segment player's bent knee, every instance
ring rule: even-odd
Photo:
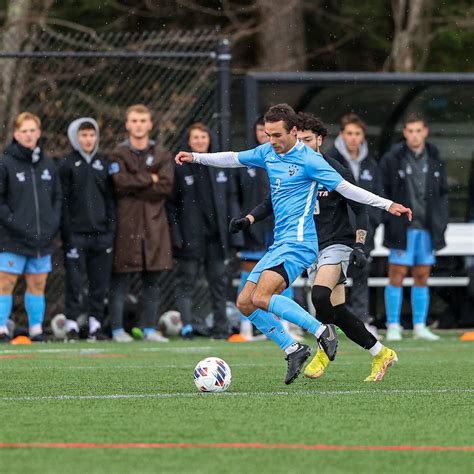
[[[312,287],[311,295],[312,301],[316,311],[316,316],[322,323],[329,324],[334,323],[334,312],[332,304],[330,299],[332,291],[330,288],[324,286],[316,285]]]
[[[265,292],[261,292],[257,290],[252,296],[252,304],[257,307],[262,309],[267,310],[270,302],[271,295],[266,294]]]
[[[252,303],[252,301],[250,297],[240,296],[239,294],[239,296],[236,303],[237,307],[242,314],[246,316],[249,316],[254,310],[255,309]]]

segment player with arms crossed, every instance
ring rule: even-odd
[[[315,207],[318,183],[330,190],[335,189],[347,198],[384,209],[395,215],[408,214],[411,219],[411,211],[403,206],[382,198],[355,186],[343,179],[322,157],[297,139],[298,116],[288,104],[280,104],[270,108],[265,117],[265,130],[270,139],[269,143],[244,152],[197,153],[179,152],[175,157],[177,164],[196,162],[210,166],[234,168],[248,166],[254,166],[266,169],[269,176],[275,221],[274,243],[252,271],[237,301],[237,306],[263,334],[278,344],[287,353],[288,369],[285,383],[289,384],[296,378],[310,354],[310,347],[296,342],[285,332],[281,323],[272,314],[296,324],[316,336],[319,344],[330,360],[334,359],[337,348],[337,338],[332,327],[323,325],[295,302],[279,294],[316,260],[318,252],[318,241],[312,215]]]
[[[312,284],[312,299],[318,319],[325,324],[333,323],[342,329],[348,338],[369,352],[373,357],[372,372],[364,381],[381,381],[390,366],[398,360],[395,351],[385,347],[368,331],[363,323],[346,306],[345,290],[344,286],[349,265],[353,264],[358,268],[363,268],[368,260],[363,250],[368,228],[368,214],[366,206],[345,198],[335,190],[329,191],[319,184],[314,220],[318,232],[319,252],[317,259],[308,271],[309,280]],[[327,129],[322,122],[311,114],[299,113],[298,138],[317,153],[327,133]],[[231,220],[230,232],[236,232],[269,216],[273,212],[270,194],[257,206],[244,217]],[[321,377],[330,361],[325,352],[320,349],[304,371],[305,376],[315,379]],[[323,158],[348,181],[354,184],[355,180],[350,170],[336,160],[322,154]],[[349,219],[348,204],[355,213],[356,237],[354,244],[354,233]]]

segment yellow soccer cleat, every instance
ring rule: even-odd
[[[392,350],[386,347],[383,347],[379,354],[373,358],[372,365],[372,369],[371,374],[364,380],[367,382],[378,382],[382,380],[388,368],[398,361],[397,354]]]
[[[324,372],[325,368],[326,368],[330,361],[328,357],[324,351],[318,347],[317,353],[311,361],[306,367],[304,371],[304,375],[309,378],[316,379],[322,376]]]

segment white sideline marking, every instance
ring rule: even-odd
[[[380,394],[391,395],[416,394],[474,393],[474,389],[437,389],[433,390],[423,389],[396,389],[390,390],[349,390],[321,391],[313,390],[289,392],[290,391],[266,392],[225,392],[210,394],[195,392],[160,393],[150,394],[121,394],[99,395],[62,395],[40,396],[0,397],[0,401],[17,401],[70,400],[99,400],[122,399],[161,399],[184,398],[190,398],[214,396],[231,397],[254,397],[261,398],[287,396],[310,396],[319,395],[323,396],[358,395],[376,395]]]
[[[108,348],[69,348],[33,349],[12,349],[0,350],[0,354],[20,354],[43,353],[68,353],[91,354],[110,352],[114,353],[118,350],[116,346]],[[210,346],[195,346],[193,347],[159,347],[139,348],[126,352],[159,352],[164,351],[180,353],[195,353],[210,350],[214,348]]]

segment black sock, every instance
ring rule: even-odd
[[[377,340],[366,328],[360,319],[357,318],[354,314],[349,311],[344,303],[334,307],[335,317],[335,323],[346,335],[351,340],[363,348],[368,350],[376,344]]]

